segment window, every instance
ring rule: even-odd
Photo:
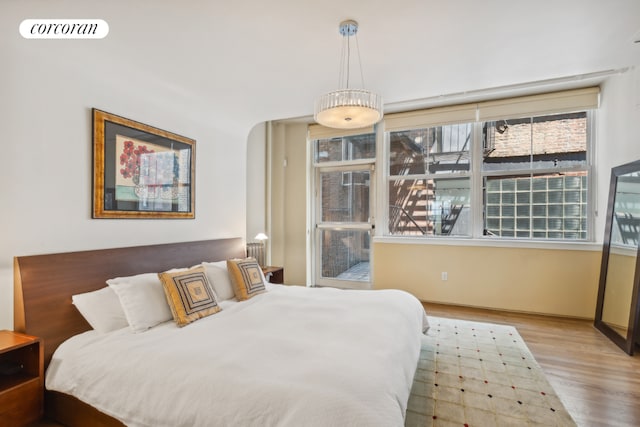
[[[589,146],[591,110],[597,107],[599,88],[585,89],[387,115],[384,120],[387,163],[388,234],[398,236],[447,236],[474,237],[489,236],[498,238],[584,240],[589,239]]]
[[[314,140],[314,159],[317,164],[332,162],[344,162],[356,160],[370,159],[375,160],[376,155],[375,140],[375,133],[356,135],[348,137],[338,137]]]
[[[472,123],[467,123],[403,131],[389,132],[389,233],[396,235],[446,235],[469,236],[471,231],[470,224],[470,148],[472,136]]]
[[[369,204],[375,195],[374,174],[376,164],[384,165],[378,197],[385,200],[376,212],[372,208],[365,218],[340,218],[341,222],[372,222],[371,218],[380,217],[378,234],[395,236],[499,238],[583,241],[591,238],[589,231],[592,220],[590,207],[591,125],[593,114],[599,103],[599,87],[559,92],[389,114],[375,129],[355,130],[346,135],[335,135],[338,131],[316,126],[310,127],[310,138],[314,145],[313,160],[316,172],[334,172],[334,182],[356,196],[364,185],[371,190]],[[343,198],[341,209],[356,207],[353,199]],[[319,176],[314,187],[323,186],[321,194],[331,195]],[[376,141],[385,146],[376,151]]]
[[[587,238],[587,205],[588,185],[587,140],[587,112],[483,122],[483,168],[484,235],[521,238],[583,240]]]
[[[336,131],[331,131],[321,127],[311,127],[310,131],[313,147],[313,173],[311,179],[315,196],[313,202],[313,220],[314,224],[312,269],[315,285],[363,289],[370,289],[370,250],[373,227],[375,191],[376,134],[372,130],[358,134],[343,135]]]
[[[587,211],[588,189],[588,116],[586,112],[580,112],[522,118],[508,118],[477,123],[463,123],[388,133],[389,156],[388,221],[390,235],[473,236],[473,209],[482,209],[482,235],[499,237],[537,239],[586,240],[588,230]],[[475,197],[482,205],[472,206],[473,179],[482,180],[482,194]],[[479,172],[474,175],[472,171],[472,152],[481,157]],[[482,150],[471,150],[475,135],[481,135]]]

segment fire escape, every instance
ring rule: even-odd
[[[434,212],[432,206],[436,199],[434,181],[430,180],[410,179],[392,181],[390,189],[389,199],[396,202],[389,207],[389,227],[395,234],[406,235],[423,235],[430,234],[447,235],[451,234],[464,206],[464,201],[454,199],[446,210],[442,207],[440,212]],[[434,152],[433,147],[438,141],[434,137],[428,148],[430,154],[425,157],[424,148],[405,134],[392,134],[393,142],[396,147],[400,145],[401,149],[394,149],[390,154],[390,174],[395,176],[416,175],[424,174],[428,166],[430,174],[442,170],[460,170],[467,167],[466,163],[462,165],[461,160],[465,158],[469,141],[469,136],[465,141],[461,151],[453,152]],[[434,220],[436,216],[440,217],[439,232]]]

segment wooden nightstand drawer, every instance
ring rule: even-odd
[[[22,427],[40,419],[43,411],[43,349],[42,342],[36,337],[9,331],[0,331],[0,389],[0,426]]]
[[[5,393],[0,393],[0,426],[23,426],[41,418],[42,398],[42,392],[40,384],[40,378],[30,378],[15,386]]]

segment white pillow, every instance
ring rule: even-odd
[[[146,273],[128,277],[123,277],[107,280],[107,284],[112,288],[119,298],[123,310],[129,325],[133,332],[142,332],[160,323],[173,319],[171,311],[166,299],[163,287],[157,273]]]
[[[72,302],[81,314],[94,330],[101,333],[106,333],[115,330],[124,328],[129,326],[124,312],[117,294],[108,286],[99,290],[76,295],[72,295]]]
[[[221,268],[225,269],[226,271],[227,265],[227,260],[221,260],[223,261],[209,262],[205,262],[202,264],[207,264]]]
[[[235,297],[235,292],[228,273],[226,261],[220,261],[218,262],[203,262],[202,265],[205,269],[207,278],[213,287],[215,293],[219,301],[227,300]]]

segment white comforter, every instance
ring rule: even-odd
[[[227,303],[221,312],[181,328],[169,321],[143,333],[133,334],[127,328],[106,334],[91,331],[72,338],[58,348],[47,371],[46,384],[48,389],[70,394],[131,426],[296,426],[402,426],[409,394],[419,355],[421,334],[427,327],[426,316],[419,301],[405,292],[393,290],[371,291],[347,291],[325,288],[273,286],[270,291],[241,303]]]

